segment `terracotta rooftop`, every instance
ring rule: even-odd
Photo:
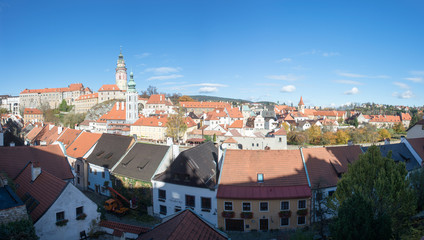
[[[59,178],[64,180],[73,179],[74,177],[72,173],[68,162],[61,149],[59,145],[51,145],[47,146],[26,146],[8,147],[0,148],[0,169],[6,172],[11,179],[15,178],[19,173],[26,165],[30,161],[35,161],[39,162],[40,166],[47,171],[52,174]]]
[[[233,143],[237,144],[238,142],[233,138],[231,137],[227,139],[222,143]]]
[[[370,118],[369,122],[401,122],[401,120],[400,116],[386,115],[371,115],[371,120]]]
[[[63,143],[65,147],[67,147],[80,135],[82,131],[81,130],[77,130],[68,128],[66,128],[63,133],[57,140],[58,141]]]
[[[91,94],[87,94],[79,96],[76,100],[76,101],[89,99],[98,98],[98,93],[95,93]]]
[[[104,84],[98,91],[98,92],[109,91],[121,91],[117,85],[115,84]]]
[[[147,102],[147,104],[161,104],[172,105],[166,98],[165,94],[154,94],[150,96]]]
[[[78,91],[83,91],[84,89],[83,85],[80,83],[73,83],[75,84],[71,84],[67,87],[63,88],[54,88],[36,89],[27,89],[23,90],[20,94],[37,93],[44,93],[55,92],[59,92]]]
[[[299,105],[305,105],[303,101],[302,95],[298,104]]]
[[[25,139],[29,139],[27,140],[32,141],[40,132],[43,128],[41,127],[34,127],[25,137]]]
[[[25,108],[24,111],[24,115],[29,115],[29,114],[33,115],[34,114],[39,114],[37,115],[43,114],[42,111],[36,108]]]
[[[224,233],[218,230],[204,220],[195,213],[188,209],[187,209],[177,214],[168,220],[158,225],[153,229],[137,238],[139,240],[159,240],[165,239],[169,240],[192,239],[206,239],[223,240],[228,239],[228,236]]]
[[[287,134],[287,133],[283,127],[281,128],[277,131],[274,133],[274,135],[279,136],[286,136]]]
[[[51,174],[46,170],[42,166],[40,175],[33,181],[31,181],[31,163],[29,163],[17,177],[14,181],[16,185],[19,185],[16,190],[17,195],[27,204],[27,209],[31,218],[34,223],[45,213],[61,194],[64,189],[68,183],[58,178]]]
[[[168,120],[168,118],[164,117],[148,117],[146,118],[140,118],[132,125],[135,126],[143,126],[160,127],[165,127],[166,124]]]
[[[125,120],[126,118],[126,106],[125,102],[116,102],[113,106],[111,110],[105,114],[100,117],[99,119],[106,120]]]
[[[67,147],[67,155],[72,157],[75,158],[83,157],[91,148],[98,140],[101,136],[102,135],[98,133],[82,132],[79,136],[72,144]]]
[[[243,118],[243,115],[239,109],[235,107],[227,107],[226,109],[230,118]]]
[[[189,108],[223,108],[230,107],[230,104],[225,102],[182,102],[181,105],[182,107]]]
[[[401,119],[404,121],[410,121],[412,118],[409,113],[401,113]]]
[[[311,183],[312,188],[316,188],[319,186],[320,188],[331,187],[336,186],[338,181],[342,174],[346,172],[349,164],[357,160],[362,151],[358,145],[353,146],[310,148],[306,148],[302,149],[307,168]]]
[[[420,157],[424,162],[424,138],[415,138],[413,139],[407,139],[407,140],[413,148],[415,151]],[[422,121],[424,121],[423,119]]]
[[[237,120],[233,122],[228,128],[243,128],[243,120]]]
[[[144,227],[126,224],[118,222],[103,220],[100,221],[99,226],[108,228],[125,232],[136,234],[138,235],[146,232],[150,230],[150,228],[146,228]]]

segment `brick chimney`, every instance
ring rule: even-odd
[[[31,180],[34,181],[35,181],[35,180],[41,173],[41,168],[39,162],[31,162]]]

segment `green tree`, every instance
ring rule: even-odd
[[[411,173],[409,177],[411,184],[411,185],[414,190],[415,194],[417,198],[417,207],[418,211],[420,211],[424,210],[424,172],[423,168],[421,168]]]
[[[35,232],[35,230],[33,224],[31,220],[25,219],[26,220],[22,220],[14,222],[8,222],[10,223],[0,225],[0,238],[1,240],[12,239],[20,239],[35,240],[39,239]]]
[[[8,110],[5,108],[0,108],[0,114],[6,114],[10,113],[9,110]]]
[[[389,223],[391,233],[393,238],[399,238],[400,234],[409,229],[409,218],[415,213],[416,205],[416,199],[408,178],[406,169],[404,163],[396,163],[390,157],[383,157],[380,152],[378,146],[371,146],[366,153],[362,154],[356,162],[349,166],[348,170],[337,184],[337,189],[334,195],[332,203],[332,208],[337,209],[336,205],[341,207],[345,204],[351,204],[351,202],[360,201],[362,197],[366,204],[370,205],[365,207],[370,209],[371,215],[378,224],[374,226],[374,230],[380,233],[386,230],[383,223]],[[344,217],[342,212],[342,216],[339,215],[335,222],[337,225]],[[354,214],[366,214],[366,212],[359,211]],[[361,225],[358,225],[356,231],[360,231]],[[366,215],[361,217],[366,218],[370,216]]]
[[[404,126],[403,124],[399,122],[400,123],[398,123],[393,126],[393,130],[397,133],[405,133],[405,131],[406,131]]]
[[[182,137],[187,129],[187,126],[185,122],[185,109],[179,106],[177,106],[177,113],[175,114],[170,115],[166,124],[166,132],[167,136],[172,137],[175,141],[179,142],[180,137]]]
[[[213,135],[213,142],[216,142],[217,141],[217,137],[215,133]]]
[[[58,108],[60,112],[66,112],[70,111],[72,107],[68,105],[66,101],[64,100],[62,100],[62,101]]]
[[[290,128],[289,124],[285,122],[283,122],[281,126],[283,127],[286,132],[288,132]]]

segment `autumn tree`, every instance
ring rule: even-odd
[[[404,126],[400,121],[399,123],[398,123],[393,126],[393,130],[397,133],[405,133],[406,131],[405,127]]]
[[[166,135],[173,138],[174,140],[175,141],[179,142],[180,137],[182,137],[187,129],[187,126],[185,122],[185,109],[179,106],[177,106],[176,111],[178,113],[170,115],[166,124]]]
[[[347,143],[350,138],[349,134],[346,131],[342,130],[338,130],[336,133],[336,140],[337,144],[347,144]]]
[[[196,100],[195,100],[189,96],[188,95],[184,95],[180,97],[179,97],[178,101],[181,102],[196,102]]]
[[[287,136],[287,140],[289,144],[296,145],[303,145],[308,142],[308,135],[304,132],[294,131],[290,131]]]
[[[324,132],[321,140],[321,144],[326,145],[335,145],[336,143],[336,136],[333,132],[327,131],[328,132]]]
[[[380,140],[384,140],[388,138],[389,140],[391,137],[390,132],[386,129],[380,129],[378,130],[379,138]]]
[[[287,133],[290,129],[290,127],[288,123],[284,122],[281,124],[281,128],[282,126]]]
[[[321,134],[322,136],[321,128],[319,126],[313,125],[315,126],[312,126],[306,131],[308,135],[309,142],[310,144],[314,144],[316,145],[320,144],[321,140]]]
[[[8,114],[9,112],[10,111],[5,108],[0,108],[0,114]]]
[[[354,239],[347,236],[354,236],[356,232],[365,232],[369,233],[370,228],[378,234],[377,237],[381,239],[386,239],[387,234],[393,238],[398,238],[403,232],[409,228],[409,218],[415,213],[416,205],[416,199],[408,178],[405,164],[401,162],[397,163],[390,156],[386,157],[382,156],[380,150],[377,146],[371,146],[366,153],[362,154],[357,161],[350,165],[347,171],[338,182],[336,191],[333,195],[332,204],[332,209],[338,209],[337,216],[334,222],[332,234],[338,239]],[[365,223],[365,219],[369,219],[370,223]],[[349,227],[344,224],[349,222]],[[376,239],[371,237],[367,239]]]

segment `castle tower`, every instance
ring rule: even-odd
[[[127,74],[126,70],[127,70],[124,59],[122,54],[122,50],[121,50],[117,61],[116,74],[116,84],[120,90],[127,90]]]
[[[302,113],[303,115],[304,113],[305,105],[303,101],[302,96],[301,96],[298,106],[298,111]]]
[[[131,124],[138,120],[138,95],[135,86],[137,85],[136,84],[133,78],[133,74],[131,71],[130,75],[130,79],[128,83],[128,89],[126,93],[126,123]]]

